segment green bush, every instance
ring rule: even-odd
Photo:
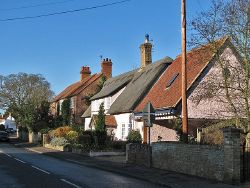
[[[107,132],[105,130],[101,131],[103,130],[95,130],[93,133],[93,134],[96,139],[95,140],[95,144],[101,145],[105,145],[106,143],[107,136]]]
[[[127,141],[130,143],[141,143],[142,142],[142,138],[140,132],[135,130],[131,130],[128,135],[127,137]]]
[[[89,144],[89,146],[92,142],[92,138],[91,135],[89,135],[85,134],[87,135],[79,135],[78,142],[80,144]]]
[[[20,132],[28,132],[28,128],[23,126],[19,126],[18,129]]]
[[[67,140],[71,143],[74,144],[72,143],[77,143],[78,142],[78,138],[79,136],[78,132],[74,131],[69,131],[66,136]]]
[[[125,151],[126,150],[126,146],[127,142],[125,141],[114,141],[110,142],[110,145],[113,150],[121,150]]]
[[[56,137],[52,138],[52,139],[50,143],[52,146],[65,146],[69,144],[68,140],[62,137]]]
[[[50,130],[50,128],[43,128],[45,129],[41,129],[39,132],[42,134],[47,134]]]

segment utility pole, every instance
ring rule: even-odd
[[[182,123],[183,141],[186,143],[188,143],[188,121],[187,102],[187,80],[186,56],[186,0],[182,0],[182,39]]]

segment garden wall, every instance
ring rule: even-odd
[[[241,170],[240,149],[240,130],[233,128],[228,128],[223,130],[224,138],[224,144],[221,146],[216,146],[193,144],[186,144],[178,142],[160,142],[152,143],[152,167],[173,171],[215,180],[222,181],[227,183],[236,184],[240,183]],[[145,146],[141,147],[134,144],[128,146],[126,155],[128,163],[132,163],[140,165],[143,164],[151,164],[147,161],[150,159],[148,150]]]

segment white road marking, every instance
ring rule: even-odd
[[[72,186],[77,188],[81,188],[81,187],[75,184],[68,181],[64,179],[59,179],[62,181]]]
[[[12,158],[12,156],[6,153],[2,153],[11,158]]]
[[[51,173],[44,170],[32,165],[32,167],[38,170],[47,174],[49,174]]]
[[[8,154],[3,152],[3,151],[0,150],[0,154],[1,153],[11,158],[12,158],[12,156]]]
[[[34,149],[28,148],[24,148],[30,151],[35,152],[41,154],[43,154],[43,152],[38,151]]]
[[[21,160],[17,158],[13,158],[16,160],[20,162],[25,164],[26,162]]]

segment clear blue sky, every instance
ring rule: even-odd
[[[181,30],[180,26],[181,18],[181,0],[132,0],[122,4],[79,12],[42,18],[12,21],[6,22],[0,22],[0,74],[5,76],[9,74],[21,72],[41,74],[51,83],[52,90],[57,94],[67,86],[72,83],[78,81],[80,77],[79,72],[81,66],[86,65],[90,66],[92,73],[100,72],[100,56],[111,58],[113,62],[113,74],[114,76],[132,69],[139,66],[140,62],[140,55],[139,46],[144,40],[145,33],[148,33],[153,41],[154,48],[153,57],[154,61],[167,56],[174,58],[181,52]],[[37,15],[89,7],[117,1],[118,0],[73,0],[69,1],[57,0],[0,0],[0,19]],[[210,0],[187,0],[187,20],[191,19],[198,11],[207,9],[210,5]],[[2,10],[13,8],[54,2],[65,2],[48,6],[42,6],[31,8],[25,8],[13,10]]]

